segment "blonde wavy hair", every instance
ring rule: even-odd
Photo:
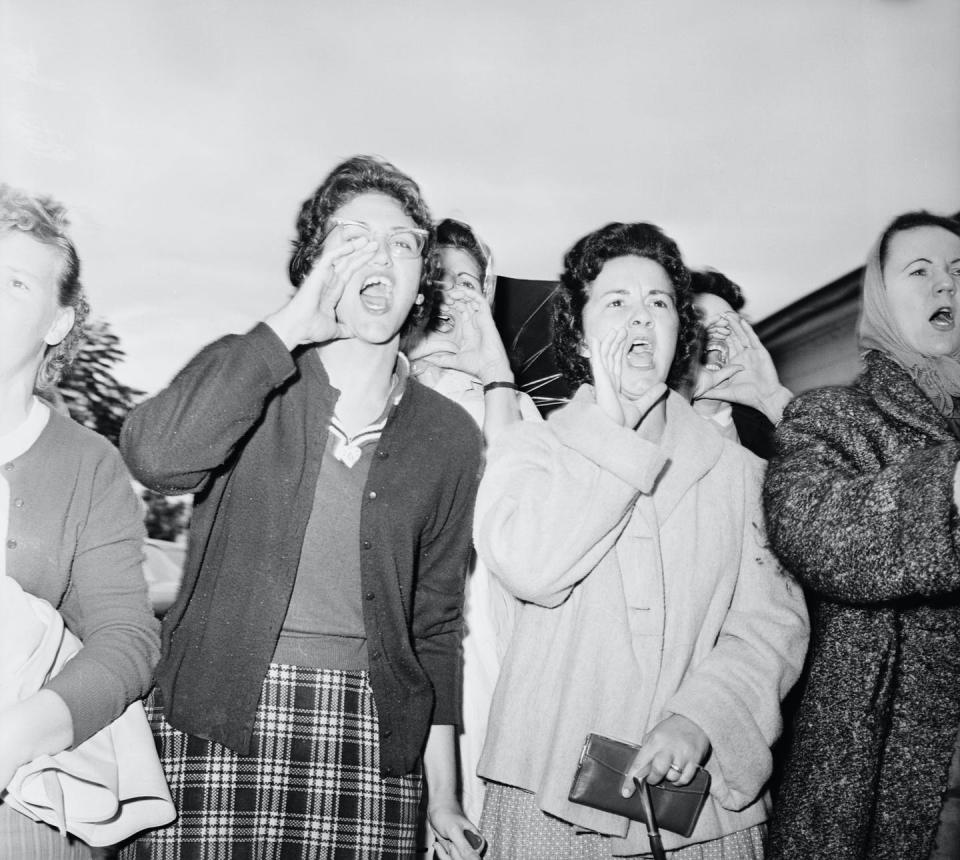
[[[74,324],[61,343],[47,347],[35,384],[38,390],[48,390],[55,387],[65,369],[75,358],[83,341],[86,321],[89,314],[89,307],[80,279],[80,263],[75,247],[67,232],[70,225],[63,205],[50,197],[34,195],[5,184],[0,184],[0,237],[17,230],[40,242],[56,249],[61,259],[58,281],[58,302],[61,307],[72,307],[74,311]]]

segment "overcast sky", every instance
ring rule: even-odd
[[[110,321],[129,355],[119,378],[151,392],[162,386],[199,346],[225,332],[243,330],[285,300],[288,247],[298,206],[336,162],[359,151],[384,155],[419,180],[436,217],[453,215],[472,222],[493,247],[499,273],[522,278],[554,278],[563,253],[578,236],[611,220],[651,220],[676,238],[690,263],[722,269],[746,289],[751,317],[760,319],[861,264],[875,235],[893,215],[913,207],[953,213],[960,208],[960,3],[955,0],[630,0],[437,2],[125,0],[0,0],[0,180],[57,196],[70,207],[93,310]]]

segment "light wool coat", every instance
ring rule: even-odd
[[[617,849],[649,850],[643,826],[567,800],[585,735],[592,732],[636,742],[669,714],[682,714],[704,729],[713,747],[706,765],[712,776],[711,797],[690,840],[664,832],[665,848],[712,840],[767,820],[769,803],[763,789],[772,769],[771,746],[781,731],[780,702],[800,673],[807,645],[808,618],[801,590],[782,570],[766,546],[761,505],[762,462],[735,443],[723,439],[676,394],[669,394],[665,435],[658,445],[611,421],[594,403],[591,388],[585,387],[543,425],[518,424],[502,434],[490,451],[477,502],[475,536],[478,553],[523,605],[495,695],[480,772],[485,778],[535,792],[541,809],[579,827],[622,838]]]

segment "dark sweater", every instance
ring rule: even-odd
[[[163,620],[161,661],[156,672],[168,721],[178,729],[247,753],[261,688],[291,596],[337,391],[331,387],[315,349],[300,349],[291,354],[268,326],[261,324],[245,335],[225,337],[202,350],[159,395],[132,410],[122,431],[121,448],[133,473],[147,486],[164,493],[196,493],[189,548],[180,595]],[[481,462],[480,432],[462,409],[413,381],[388,420],[366,482],[359,535],[364,621],[368,640],[371,684],[378,709],[382,773],[395,776],[415,769],[430,723],[459,723],[461,611],[473,505]]]
[[[879,352],[866,355],[866,369],[853,387],[823,389],[799,397],[788,408],[777,433],[777,452],[768,469],[765,490],[769,540],[782,561],[805,585],[812,600],[809,666],[782,786],[771,827],[769,858],[859,858],[905,860],[929,856],[960,718],[960,568],[957,512],[953,497],[953,477],[960,450],[945,421],[904,370]]]

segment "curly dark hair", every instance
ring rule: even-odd
[[[581,238],[565,255],[563,271],[552,304],[553,345],[558,367],[567,383],[574,387],[592,380],[589,361],[580,354],[583,341],[582,313],[590,293],[590,287],[607,261],[624,256],[635,256],[652,260],[662,266],[674,287],[679,324],[676,350],[667,380],[668,387],[676,389],[684,382],[698,336],[698,323],[692,303],[689,272],[683,261],[677,244],[658,227],[648,223],[627,223],[613,222]]]
[[[424,297],[424,302],[413,307],[404,326],[404,333],[425,323],[432,310],[435,286],[439,276],[439,262],[435,252],[436,234],[429,210],[415,181],[389,162],[376,156],[358,155],[345,160],[331,171],[312,195],[302,203],[296,224],[297,236],[293,241],[293,252],[288,267],[291,283],[297,289],[312,268],[314,261],[320,254],[329,229],[329,222],[335,211],[362,193],[377,192],[393,197],[409,217],[429,234],[424,249],[419,291]]]
[[[39,391],[51,390],[55,387],[65,369],[76,357],[85,335],[85,323],[90,311],[80,279],[80,261],[74,245],[68,234],[70,224],[64,206],[50,197],[34,195],[5,184],[0,184],[0,235],[19,230],[39,242],[52,247],[59,253],[61,264],[58,279],[58,303],[60,307],[73,307],[75,319],[70,330],[60,343],[46,348],[35,385]]]
[[[691,290],[694,295],[703,294],[710,294],[715,295],[727,302],[733,310],[737,312],[741,311],[745,304],[745,298],[740,287],[726,276],[718,271],[710,269],[690,271],[691,283]]]
[[[896,217],[886,228],[882,234],[879,247],[879,259],[881,267],[885,265],[889,248],[890,241],[894,235],[900,232],[921,227],[939,227],[960,237],[960,222],[952,217],[937,215],[924,210],[917,210],[904,213]]]

